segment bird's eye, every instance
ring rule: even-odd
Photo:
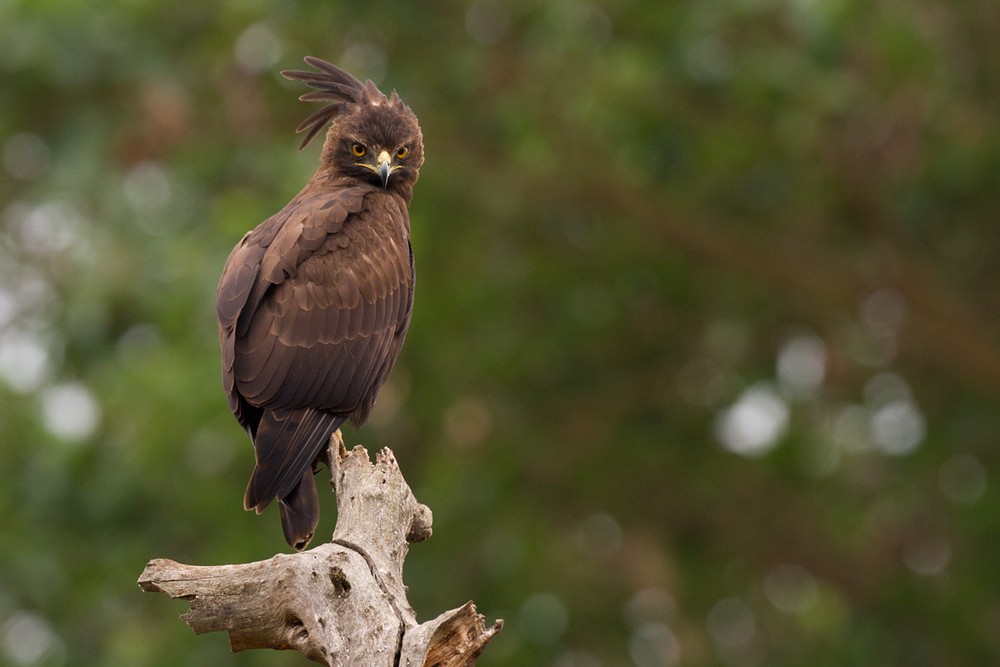
[[[366,153],[366,149],[364,145],[358,143],[354,143],[351,147],[352,154],[358,157],[363,157]]]
[[[403,159],[407,157],[409,153],[408,147],[404,146],[399,148],[396,153],[396,158]]]

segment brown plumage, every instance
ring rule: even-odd
[[[366,420],[401,348],[410,320],[415,280],[407,209],[423,158],[422,136],[415,116],[395,92],[387,98],[370,80],[363,84],[348,73],[316,57],[304,60],[318,71],[286,71],[281,74],[316,89],[299,99],[330,103],[305,119],[296,132],[308,131],[301,148],[329,123],[319,168],[303,189],[280,211],[245,235],[229,255],[218,287],[217,310],[221,346],[223,383],[233,414],[250,435],[255,448],[256,464],[243,500],[245,508],[261,512],[277,498],[286,541],[298,550],[306,547],[315,530],[320,512],[312,467],[334,431],[349,418],[358,426]]]

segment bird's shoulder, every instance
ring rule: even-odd
[[[272,284],[277,284],[295,275],[297,267],[309,257],[321,249],[332,236],[343,236],[344,229],[349,220],[365,210],[365,198],[370,194],[367,187],[313,188],[307,187],[276,215],[272,231],[267,221],[261,225],[259,238],[248,237],[248,244],[267,244],[260,261],[260,279]]]
[[[345,184],[320,182],[314,177],[287,205],[246,234],[230,253],[223,270],[217,293],[217,309],[220,322],[234,322],[247,307],[254,311],[268,285],[276,285],[294,275],[302,262],[320,249],[328,238],[340,234],[351,216],[363,210],[367,188]]]
[[[375,304],[389,298],[412,299],[413,265],[409,234],[409,220],[406,208],[397,195],[376,190],[367,196],[361,209],[349,217],[337,232],[326,236],[320,245],[300,262],[294,274],[275,287],[270,293],[280,312],[287,313],[286,308],[307,310],[331,308],[335,310],[374,309]]]

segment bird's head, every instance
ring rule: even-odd
[[[323,161],[336,172],[400,194],[409,201],[423,161],[422,135],[415,115],[396,93],[386,97],[371,80],[363,84],[350,74],[318,58],[306,57],[305,62],[315,68],[318,72],[284,71],[282,75],[290,79],[300,80],[316,90],[299,97],[306,101],[329,101],[328,105],[310,115],[297,127],[297,132],[309,130],[300,147],[305,147],[322,128],[330,124],[323,150]]]
[[[324,149],[324,159],[339,172],[371,183],[376,186],[400,192],[409,192],[416,181],[423,158],[422,136],[415,116],[394,91],[390,98],[383,94],[368,80],[357,104],[346,107],[330,127]]]

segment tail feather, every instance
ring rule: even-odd
[[[318,519],[318,501],[312,476],[312,464],[327,444],[332,433],[345,421],[344,417],[313,409],[265,411],[257,427],[254,440],[256,455],[256,465],[247,486],[244,502],[245,510],[253,509],[259,514],[276,498],[282,503],[282,522],[288,538],[290,525],[294,525],[296,537],[301,539],[303,522],[297,519],[285,519],[286,510],[293,516],[310,513],[308,508],[316,508],[312,513]],[[296,546],[289,536],[289,543]],[[304,479],[309,476],[308,485]],[[311,519],[313,528],[316,522]]]
[[[307,468],[303,473],[299,482],[288,495],[279,500],[279,510],[283,532],[287,543],[300,552],[308,545],[314,535],[319,518],[319,503],[315,479],[311,469]]]

